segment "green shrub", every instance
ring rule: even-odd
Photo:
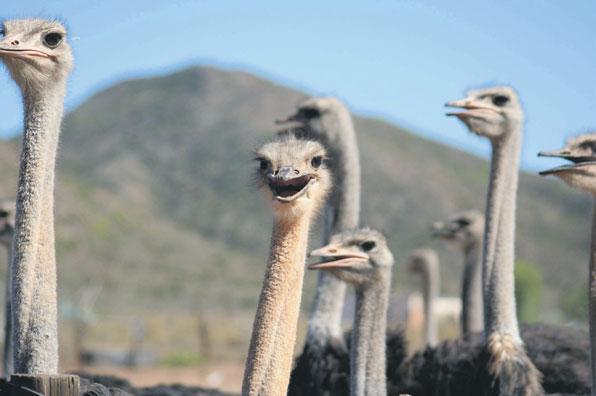
[[[541,306],[543,282],[541,271],[539,267],[532,263],[524,261],[520,261],[516,263],[515,272],[515,291],[518,319],[522,322],[530,323],[540,320],[541,312]]]

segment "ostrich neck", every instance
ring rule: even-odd
[[[323,238],[323,245],[327,244],[331,236],[336,233],[357,228],[359,224],[360,208],[360,166],[358,149],[355,131],[350,116],[346,110],[346,114],[340,114],[332,125],[326,125],[334,159],[334,175],[335,185],[333,194],[325,210],[325,226]],[[331,338],[342,341],[341,322],[346,289],[345,283],[325,271],[319,271],[316,290],[310,313],[307,332],[307,342],[313,347],[323,347]]]
[[[255,319],[246,366],[242,390],[242,395],[286,395],[288,386],[296,334],[304,271],[310,221],[310,214],[306,214],[295,221],[277,221],[274,225],[269,259]]]
[[[4,245],[7,252],[7,266],[5,288],[4,337],[3,350],[3,369],[2,373],[3,377],[7,379],[13,372],[12,325],[11,291],[10,265],[12,256],[12,249],[11,244]]]
[[[53,205],[55,160],[58,138],[63,111],[64,87],[60,86],[57,90],[40,93],[24,92],[25,114],[25,127],[20,164],[15,225],[15,243],[12,269],[13,287],[12,291],[14,356],[15,372],[30,374],[57,374],[58,368],[57,310],[56,264],[55,258]]]
[[[592,232],[589,272],[589,325],[590,339],[591,359],[592,381],[591,395],[596,395],[596,196],[594,196],[593,209]]]
[[[518,165],[521,146],[521,130],[511,130],[508,135],[493,143],[491,169],[486,218],[483,268],[485,331],[485,335],[495,332],[510,334],[515,340],[521,342],[515,308],[514,273],[515,216],[518,181]]]
[[[386,340],[386,320],[389,291],[389,273],[382,279],[377,279],[371,284],[356,290],[356,308],[350,354],[350,382],[351,396],[378,395],[386,395]]]
[[[425,319],[425,329],[426,341],[429,346],[434,346],[438,344],[438,336],[435,307],[439,292],[439,279],[438,266],[430,266],[429,264],[424,275],[423,288],[423,296]]]
[[[462,312],[461,321],[463,336],[467,338],[470,334],[482,331],[484,326],[482,286],[481,253],[482,240],[479,235],[474,241],[464,247],[464,272],[462,282],[462,294],[461,298],[462,302]]]

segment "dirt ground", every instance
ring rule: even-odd
[[[129,380],[133,385],[142,387],[160,384],[178,384],[191,385],[218,389],[224,391],[239,393],[241,386],[244,367],[242,364],[234,363],[216,363],[194,367],[174,368],[150,367],[133,368],[111,367],[81,367],[77,369],[88,373],[112,375]]]

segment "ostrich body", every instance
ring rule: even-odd
[[[489,182],[484,239],[483,264],[483,284],[484,292],[485,340],[486,378],[489,382],[491,394],[508,395],[538,395],[543,393],[540,383],[540,374],[528,357],[520,335],[515,307],[514,280],[514,268],[515,214],[519,167],[519,159],[522,140],[523,114],[516,91],[508,87],[495,87],[481,90],[470,91],[465,99],[448,103],[452,107],[463,108],[461,112],[449,113],[460,119],[473,133],[488,138],[492,147],[491,169]]]
[[[305,129],[283,131],[271,142],[265,144],[256,153],[259,164],[257,176],[260,187],[273,207],[274,217],[270,254],[254,323],[242,388],[242,395],[286,395],[288,387],[297,327],[310,223],[324,200],[331,185],[331,176],[326,166],[326,151],[322,145],[309,137]]]
[[[555,175],[572,187],[592,194],[594,203],[592,227],[592,235],[590,255],[588,286],[590,343],[591,361],[591,375],[592,381],[591,394],[596,396],[596,133],[589,133],[569,140],[565,148],[549,152],[542,152],[538,155],[563,158],[572,162],[572,164],[564,165],[556,168],[541,172],[540,175]]]
[[[354,286],[356,290],[356,311],[351,339],[350,360],[350,392],[351,396],[375,395],[379,396],[387,394],[386,383],[386,324],[393,257],[387,246],[385,239],[379,232],[365,228],[336,235],[335,234],[328,245],[309,253],[314,257],[322,257],[322,263],[312,264],[308,268],[329,271],[340,279]]]
[[[56,22],[37,19],[5,21],[3,30],[4,36],[0,42],[0,58],[6,66],[22,93],[25,111],[24,132],[19,175],[15,227],[15,240],[11,270],[12,276],[13,331],[15,372],[25,374],[56,374],[58,369],[57,308],[56,268],[54,238],[54,177],[55,159],[67,81],[73,62],[70,48],[66,41],[66,31],[62,25]]]
[[[330,97],[309,98],[299,105],[296,113],[279,122],[296,122],[308,126],[325,141],[331,158],[330,164],[334,175],[334,187],[325,209],[325,226],[323,234],[323,244],[327,244],[332,235],[357,228],[359,224],[361,183],[360,178],[360,162],[356,135],[349,111],[339,99]],[[341,321],[346,289],[345,283],[324,271],[319,271],[315,294],[310,312],[305,343],[302,354],[298,357],[293,372],[289,391],[290,395],[315,395],[331,387],[337,388],[339,382],[348,383],[338,378],[343,376],[347,369],[340,358],[348,352],[342,335]],[[343,393],[348,393],[346,388]]]
[[[438,329],[437,327],[435,305],[439,294],[440,285],[439,260],[436,252],[430,249],[423,248],[415,250],[410,256],[408,260],[408,269],[412,272],[420,275],[422,279],[423,289],[424,314],[425,318],[425,341],[428,346],[436,346],[438,343]]]
[[[477,210],[469,210],[454,214],[447,220],[443,222],[434,222],[432,232],[433,236],[454,243],[462,250],[464,257],[464,262],[461,291],[462,308],[461,325],[463,337],[468,339],[475,333],[482,332],[484,327],[482,284],[481,257],[484,222],[484,216]]]
[[[10,273],[10,267],[12,251],[12,246],[14,235],[14,200],[4,200],[0,202],[0,245],[4,246],[7,252],[7,265],[5,289],[5,307],[4,330],[3,357],[3,370],[2,377],[7,378],[12,374],[13,370],[12,325],[12,320]]]

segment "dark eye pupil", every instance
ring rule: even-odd
[[[459,219],[461,220],[458,220],[458,224],[463,227],[468,226],[470,224],[468,220],[463,219]]]
[[[500,107],[505,105],[509,100],[509,98],[505,96],[501,95],[498,95],[493,98],[493,104]]]
[[[322,162],[322,158],[321,156],[317,156],[312,158],[311,163],[314,168],[318,168],[321,166]]]
[[[263,159],[261,159],[260,162],[260,169],[262,170],[266,170],[268,167],[268,161]]]
[[[44,43],[49,47],[54,48],[58,46],[62,40],[62,35],[58,33],[48,33],[44,38]]]
[[[375,242],[371,241],[367,241],[362,243],[361,247],[363,251],[368,251],[372,250],[376,246]]]
[[[4,218],[8,217],[8,212],[4,210],[0,210],[0,218]]]
[[[316,118],[320,116],[320,112],[316,109],[312,108],[304,108],[300,109],[300,111],[301,115],[305,118],[312,119],[312,118]]]

